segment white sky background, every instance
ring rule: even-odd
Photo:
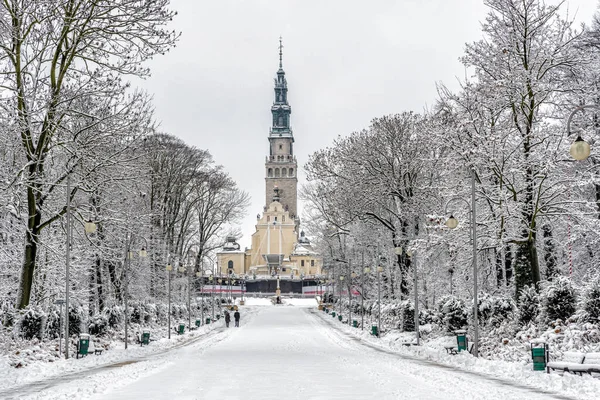
[[[482,0],[254,0],[172,0],[172,8],[179,13],[170,27],[183,33],[178,46],[165,56],[156,58],[150,65],[154,76],[140,84],[153,95],[157,118],[163,131],[177,136],[199,148],[207,149],[253,199],[248,213],[240,227],[244,235],[239,241],[242,247],[249,247],[257,213],[262,213],[265,200],[264,162],[268,151],[268,134],[271,123],[270,108],[274,99],[273,82],[278,66],[278,37],[283,35],[284,51],[283,65],[288,83],[292,126],[299,169],[299,187],[304,181],[303,166],[312,152],[330,145],[335,137],[366,128],[373,118],[409,110],[419,112],[435,103],[437,81],[456,89],[465,72],[458,59],[463,54],[464,44],[482,38],[480,23],[488,12]],[[595,0],[567,0],[570,15],[577,13],[576,22],[589,22],[599,3]],[[552,5],[559,0],[546,0]]]

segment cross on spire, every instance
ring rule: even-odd
[[[282,38],[280,35],[279,42],[279,68],[282,69],[282,51],[283,47],[282,42]]]

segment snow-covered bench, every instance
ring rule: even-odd
[[[571,352],[565,352],[561,361],[552,361],[547,364],[547,369],[548,373],[552,370],[559,370],[564,372],[577,373],[581,375],[584,373],[600,373],[600,353],[598,352],[589,353]]]
[[[444,346],[444,347],[448,354],[454,355],[458,354],[458,349],[457,345],[446,345],[448,346]],[[472,354],[472,350],[474,346],[474,342],[469,342],[468,345],[468,352]]]
[[[95,348],[93,337],[91,337],[89,343],[88,350],[88,354],[93,353],[97,355],[101,355],[104,349],[100,348]]]

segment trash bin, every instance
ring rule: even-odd
[[[79,358],[79,354],[83,356],[88,354],[89,342],[89,334],[88,334],[83,333],[79,335],[79,339],[77,355],[76,358]]]
[[[338,315],[338,320],[341,321],[342,321],[342,315],[340,315],[342,314]]]
[[[219,320],[221,316],[222,315],[218,314],[216,316],[216,320]]]
[[[354,328],[358,328],[358,322],[357,320],[353,320],[352,325]]]
[[[533,371],[545,371],[548,359],[548,347],[547,343],[541,340],[535,340],[531,342],[531,349],[533,365]]]
[[[177,334],[178,333],[180,335],[184,334],[185,328],[185,324],[183,323],[179,323],[178,328]]]
[[[209,317],[207,317],[205,323],[206,325],[207,323],[207,325],[211,323],[211,318]]]
[[[197,318],[199,319],[196,319],[195,324],[195,325],[198,329],[201,325],[201,319]]]
[[[373,323],[371,333],[373,336],[377,336],[378,338],[379,334],[378,327],[375,323],[374,325]]]
[[[147,345],[149,344],[150,336],[150,331],[145,329],[142,332],[141,343],[142,347],[143,345]]]
[[[333,312],[331,314],[334,319],[336,315],[335,311],[331,311]]]
[[[456,330],[454,333],[456,334],[457,340],[457,348],[458,352],[465,351],[468,349],[468,341],[465,330]]]

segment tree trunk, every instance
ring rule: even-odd
[[[29,305],[30,301],[32,284],[33,284],[33,277],[37,252],[37,239],[36,234],[31,230],[26,231],[24,261],[22,267],[20,283],[17,299],[17,308],[23,309]]]

